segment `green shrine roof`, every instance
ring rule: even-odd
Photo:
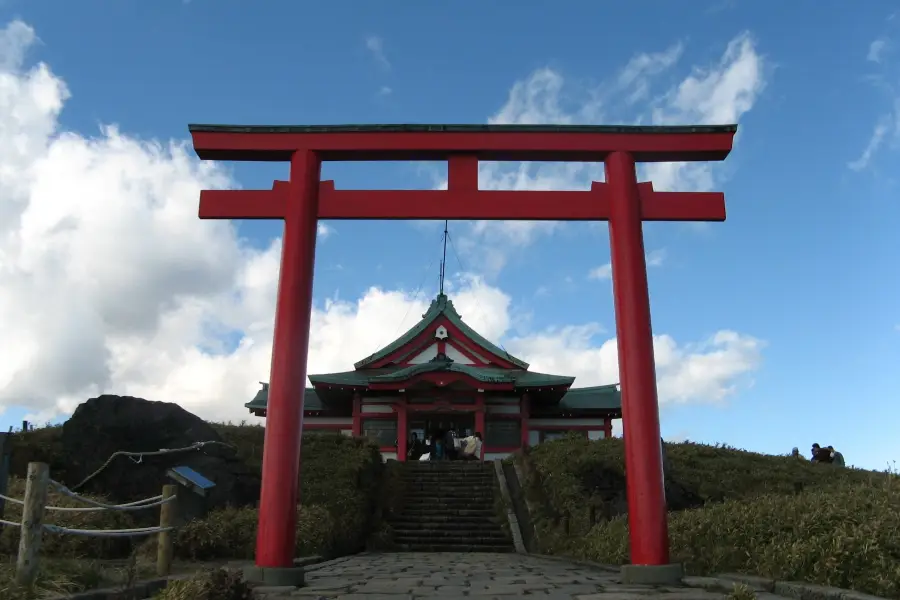
[[[621,411],[621,395],[616,384],[570,389],[559,402],[558,408],[563,412],[567,410],[607,410],[613,412]],[[254,412],[266,410],[268,395],[268,384],[263,383],[262,388],[250,402],[244,406]],[[325,405],[318,396],[314,388],[306,388],[305,393],[304,406],[305,410],[316,411],[325,409]]]
[[[414,339],[431,325],[436,319],[442,315],[458,328],[465,337],[485,351],[508,361],[523,370],[528,370],[529,364],[511,355],[503,349],[498,347],[467,325],[456,310],[453,304],[445,294],[439,294],[432,302],[429,308],[418,323],[397,339],[380,350],[355,364],[354,369],[361,369],[395,352]],[[314,382],[314,376],[310,376],[310,380]]]
[[[478,383],[489,384],[505,384],[521,392],[531,389],[535,400],[547,408],[564,413],[568,411],[608,411],[617,414],[621,409],[621,396],[616,384],[603,386],[569,389],[575,381],[574,377],[528,371],[528,363],[510,354],[485,338],[466,324],[446,295],[441,293],[432,302],[420,321],[397,339],[368,357],[356,363],[353,371],[309,375],[308,379],[315,388],[305,389],[304,408],[309,411],[320,411],[338,407],[344,404],[351,389],[362,391],[374,384],[391,384],[390,389],[418,376],[431,373],[449,373],[463,375]],[[436,322],[451,324],[464,339],[470,350],[489,362],[500,359],[513,367],[489,366],[478,366],[455,361],[441,353],[425,363],[409,364],[409,360],[422,351],[421,334],[436,326]],[[268,384],[263,383],[261,389],[246,407],[256,414],[266,410],[268,398]]]
[[[367,370],[359,370],[321,375],[310,375],[309,379],[314,385],[357,386],[363,387],[371,383],[382,383],[403,381],[421,374],[433,372],[447,372],[464,374],[482,383],[513,383],[516,387],[569,386],[575,381],[574,377],[560,376],[528,371],[524,369],[506,369],[491,367],[479,367],[457,363],[447,360],[435,360],[422,364]]]

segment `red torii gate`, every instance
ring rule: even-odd
[[[666,508],[660,448],[660,430],[642,221],[724,221],[725,215],[724,193],[656,192],[650,183],[637,183],[635,162],[724,161],[732,148],[736,125],[708,126],[405,125],[293,126],[189,125],[195,150],[201,159],[245,161],[291,161],[290,182],[276,181],[271,190],[202,190],[199,215],[203,219],[281,219],[285,221],[266,424],[256,557],[257,568],[279,570],[293,567],[298,480],[317,224],[318,219],[563,220],[608,221],[618,342],[632,564],[663,568],[669,562]],[[593,182],[589,191],[484,191],[478,189],[478,162],[483,161],[540,161],[605,162],[606,182]],[[448,190],[338,190],[332,181],[320,181],[321,161],[384,161],[389,160],[447,160]]]

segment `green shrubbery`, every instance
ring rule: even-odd
[[[305,433],[303,440],[300,492],[302,506],[298,508],[297,533],[297,556],[319,555],[330,558],[362,549],[372,529],[374,508],[381,489],[381,479],[384,467],[378,448],[365,440],[334,433]],[[258,513],[255,507],[214,510],[205,519],[192,522],[178,530],[175,539],[175,552],[178,559],[195,561],[228,559],[251,559],[254,554]],[[126,559],[133,551],[149,559],[155,551],[155,538],[136,539],[137,549],[128,538],[99,538],[45,533],[42,548],[42,557],[98,559]],[[130,513],[102,511],[98,512],[49,512],[45,521],[69,528],[92,529],[121,529],[135,526]],[[224,440],[237,448],[238,455],[251,466],[260,469],[264,429],[258,426],[216,425]],[[62,469],[65,465],[64,457],[56,456],[57,437],[47,432],[59,431],[59,427],[28,432],[26,441],[36,447],[25,447],[22,438],[16,441],[21,455],[37,457]],[[18,543],[18,529],[4,526],[0,531],[0,559],[14,561]],[[51,493],[50,506],[84,506],[67,497]],[[24,481],[12,478],[9,496],[20,498],[24,497]],[[6,520],[17,521],[21,518],[20,507],[7,505]]]
[[[690,574],[740,572],[849,588],[888,597],[900,597],[900,480],[895,475],[821,465],[790,457],[764,455],[728,448],[688,443],[665,445],[670,467],[668,476],[692,498],[701,498],[702,507],[670,512],[670,533],[673,558],[685,562]],[[590,442],[573,437],[537,446],[521,458],[528,474],[527,493],[543,508],[537,524],[543,551],[570,555],[598,562],[619,564],[628,561],[629,551],[627,518],[618,516],[606,520],[611,497],[603,481],[624,481],[623,444],[617,439]]]

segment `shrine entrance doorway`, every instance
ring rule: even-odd
[[[471,435],[475,432],[475,415],[473,411],[450,411],[442,413],[412,413],[408,419],[408,438],[415,432],[420,440],[429,439],[438,432],[453,431],[461,438]]]

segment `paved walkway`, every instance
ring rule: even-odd
[[[327,563],[318,568],[312,565],[306,575],[307,587],[287,593],[266,595],[271,600],[292,598],[354,600],[403,600],[423,598],[463,598],[467,597],[511,599],[521,597],[567,600],[722,600],[725,594],[684,587],[659,587],[623,585],[617,573],[527,555],[475,553],[459,555],[446,553],[397,553],[393,554],[363,554]]]

